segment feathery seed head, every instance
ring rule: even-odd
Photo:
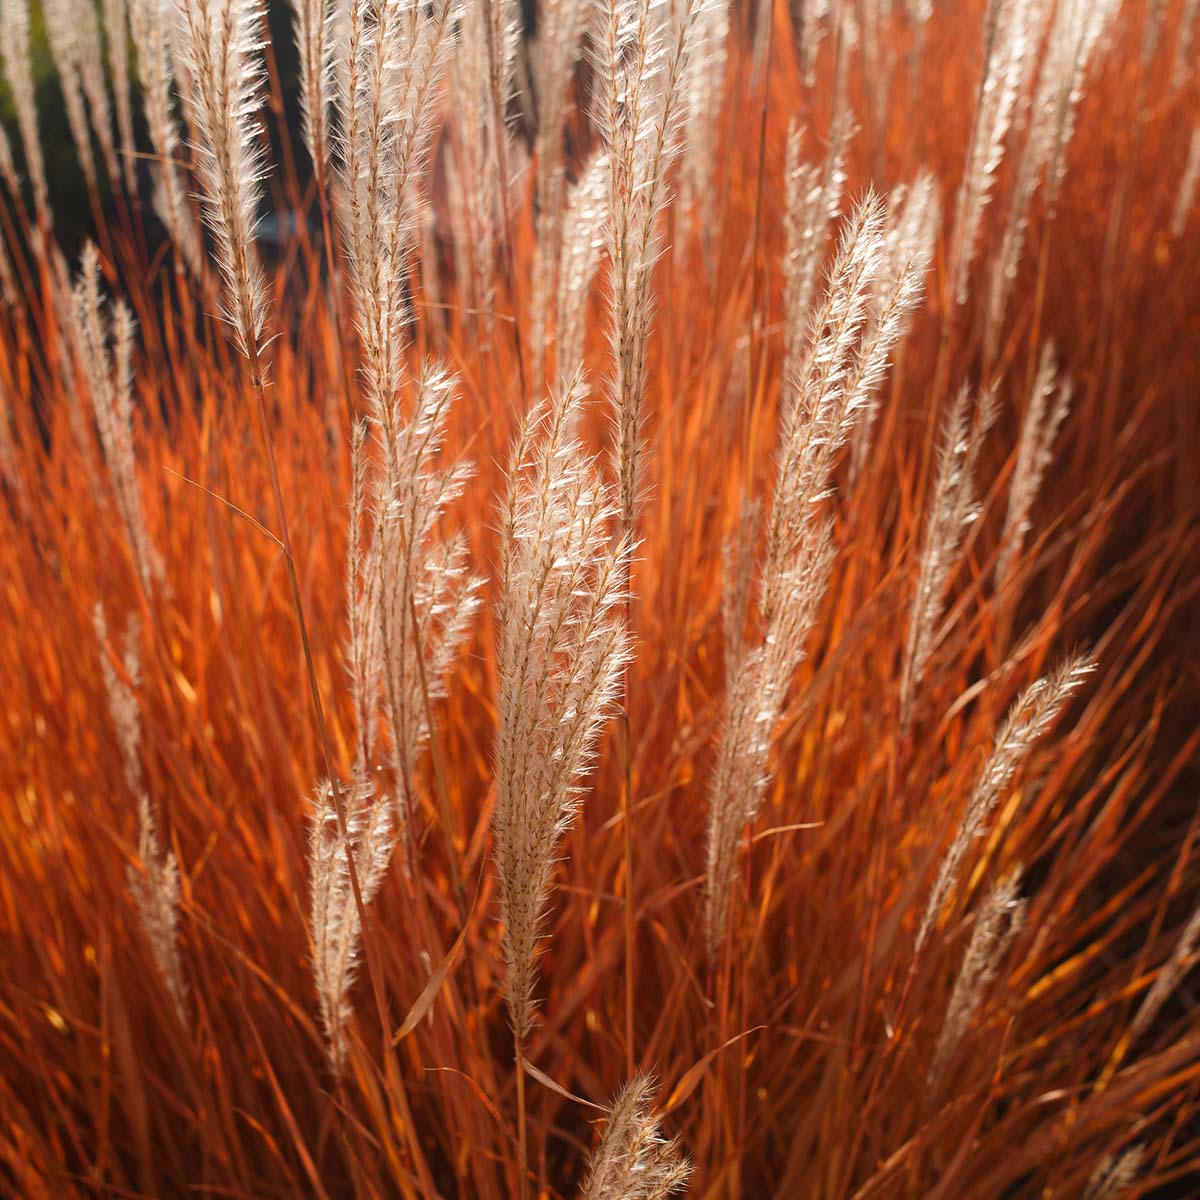
[[[334,39],[335,5],[329,0],[289,0],[295,20],[295,42],[299,60],[300,104],[303,139],[315,172],[322,178],[326,168],[329,149],[329,113],[334,62]]]
[[[608,162],[608,246],[610,262],[609,336],[612,360],[608,397],[614,426],[614,464],[622,524],[632,530],[644,498],[645,478],[639,467],[642,452],[648,348],[653,316],[652,272],[662,249],[659,217],[667,201],[667,175],[680,150],[686,110],[686,88],[700,18],[710,0],[684,0],[676,12],[663,0],[604,0],[598,7],[598,27],[593,36],[596,73],[593,114]]]
[[[1126,1036],[1131,1044],[1149,1029],[1167,1001],[1193,964],[1193,959],[1200,941],[1200,903],[1198,903],[1181,932],[1167,960],[1160,969],[1153,985],[1144,998],[1131,1022]]]
[[[129,19],[127,0],[103,0],[103,13],[110,75],[112,79],[117,113],[117,124],[120,137],[120,162],[125,189],[130,194],[135,196],[137,190],[134,131],[130,79],[130,67],[128,59]]]
[[[676,1140],[667,1140],[660,1134],[659,1121],[652,1113],[652,1098],[656,1083],[649,1075],[639,1075],[625,1085],[613,1102],[601,1141],[589,1161],[587,1174],[580,1196],[582,1200],[662,1200],[685,1187],[691,1174],[691,1166]]]
[[[260,144],[261,132],[257,118],[265,75],[261,51],[265,16],[261,0],[176,0],[171,46],[188,79],[185,95],[205,219],[214,236],[217,261],[224,284],[223,315],[235,332],[238,347],[247,358],[256,359],[263,342],[267,285],[256,252],[255,237],[265,164]]]
[[[1047,342],[1043,348],[1034,385],[1022,423],[1016,464],[1009,490],[1009,500],[996,568],[996,584],[1001,587],[1008,582],[1018,562],[1026,536],[1031,526],[1030,515],[1046,471],[1052,461],[1054,440],[1069,410],[1073,391],[1072,380],[1058,375],[1056,350],[1052,342]]]
[[[736,869],[738,842],[746,826],[756,818],[769,784],[769,754],[794,674],[800,663],[833,567],[833,526],[819,504],[829,493],[839,454],[885,374],[888,355],[918,297],[923,264],[910,262],[895,271],[885,251],[883,202],[869,194],[847,223],[822,307],[812,315],[800,361],[792,363],[786,387],[775,489],[770,508],[758,602],[761,642],[751,650],[740,645],[726,684],[725,711],[709,793],[705,914],[705,932],[710,961],[717,955],[727,922],[729,893]],[[889,268],[894,273],[888,286],[882,283]]]
[[[1111,1153],[1104,1156],[1089,1178],[1084,1195],[1084,1200],[1120,1200],[1134,1183],[1141,1172],[1146,1158],[1145,1148],[1139,1144],[1118,1153]]]
[[[557,843],[576,815],[600,734],[616,700],[630,647],[621,612],[631,548],[627,539],[613,538],[614,504],[596,469],[573,434],[584,392],[578,374],[569,386],[529,414],[517,440],[504,512],[501,570],[498,719],[496,739],[496,804],[493,828],[508,979],[507,998],[514,1031],[522,1038],[532,1025],[538,933],[547,901]]]
[[[92,614],[109,714],[117,739],[127,785],[137,804],[138,834],[138,862],[129,866],[126,879],[157,968],[181,1022],[186,1020],[185,1002],[186,994],[178,945],[179,873],[174,854],[165,848],[144,783],[141,762],[141,717],[137,694],[140,671],[138,644],[141,628],[132,617],[126,630],[122,663],[124,679],[114,669],[108,647],[108,631],[103,606],[97,602]]]
[[[347,857],[352,854],[363,906],[372,902],[384,879],[394,843],[390,819],[391,805],[373,795],[369,782],[358,776],[342,793],[345,833],[341,827],[329,782],[321,784],[313,800],[310,822],[309,867],[310,895],[310,932],[315,983],[331,1066],[338,1072],[344,1065],[349,1043],[347,1030],[353,1011],[349,993],[357,972],[362,929]]]
[[[199,232],[186,198],[186,189],[177,157],[179,146],[179,129],[173,106],[172,90],[173,74],[169,42],[170,0],[129,0],[129,21],[138,61],[138,74],[142,87],[142,101],[147,127],[156,158],[151,168],[154,182],[153,203],[175,246],[194,277],[200,276],[202,252]]]
[[[1021,871],[1019,867],[992,889],[976,914],[974,927],[951,995],[933,1056],[927,1084],[933,1098],[951,1057],[963,1040],[988,988],[995,979],[1004,959],[1023,926],[1027,902],[1020,896]]]
[[[350,668],[359,726],[359,756],[365,763],[374,748],[376,729],[375,702],[381,687],[398,790],[394,818],[406,873],[414,868],[415,835],[411,825],[417,765],[430,737],[431,701],[444,695],[444,680],[459,651],[478,605],[479,580],[469,574],[466,545],[462,538],[440,536],[438,527],[471,473],[470,463],[438,461],[457,381],[444,367],[428,362],[416,382],[415,407],[407,420],[402,416],[398,398],[371,414],[380,462],[369,474],[361,434],[357,435],[348,585],[351,620]],[[359,542],[365,510],[374,515],[367,543]]]
[[[958,552],[966,526],[979,516],[974,499],[974,473],[982,443],[995,417],[994,393],[987,389],[979,395],[973,420],[968,422],[969,389],[964,385],[947,417],[939,457],[939,468],[926,525],[904,657],[900,689],[901,727],[907,731],[915,715],[918,691],[937,643],[946,590],[958,560]]]
[[[941,864],[916,939],[916,953],[920,952],[940,915],[944,901],[956,882],[969,847],[983,831],[984,823],[995,809],[1037,743],[1048,730],[1067,702],[1095,668],[1095,664],[1082,654],[1075,654],[1021,692],[996,733],[991,753],[973,789],[954,839]]]
[[[133,368],[134,320],[123,300],[109,306],[101,294],[99,257],[94,245],[88,242],[82,254],[80,278],[73,292],[72,340],[90,396],[117,508],[123,523],[138,576],[147,594],[163,576],[162,563],[147,533],[133,446]]]
[[[1018,102],[1032,67],[1047,15],[1047,0],[991,0],[986,39],[986,57],[971,143],[959,194],[950,254],[951,287],[958,304],[965,304],[968,295],[969,271],[976,254],[984,210],[990,199]]]
[[[52,223],[36,105],[30,41],[31,35],[28,0],[0,0],[0,58],[9,84],[25,157],[26,169],[30,177],[39,221],[47,227]]]

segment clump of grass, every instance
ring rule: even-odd
[[[46,0],[0,0],[0,60],[16,123],[0,140],[0,790],[0,1190],[15,1194],[582,1197],[750,1196],[1124,1196],[1192,1186],[1200,1168],[1200,1039],[1186,991],[1198,950],[1193,627],[1200,499],[1189,461],[1200,372],[1187,340],[1194,303],[1197,87],[1189,56],[1197,5],[1025,0],[731,6],[718,0],[544,0],[531,32],[512,3],[293,0],[299,95],[287,95],[262,6],[249,0]],[[32,80],[41,57],[53,62],[93,210],[86,249],[59,245]]]

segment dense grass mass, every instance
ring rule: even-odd
[[[258,0],[45,0],[44,24],[19,0],[0,0],[0,63],[15,119],[0,149],[0,1112],[0,1193],[23,1197],[813,1197],[1100,1198],[1194,1194],[1200,1174],[1200,1039],[1188,977],[1200,947],[1196,632],[1200,418],[1200,95],[1196,0],[807,0],[732,7],[727,0],[539,0],[531,27],[509,0],[292,0],[299,94],[286,87]],[[59,248],[33,93],[33,58],[50,50],[93,215],[87,246]]]

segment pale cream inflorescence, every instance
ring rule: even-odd
[[[660,1120],[653,1114],[652,1101],[655,1085],[651,1076],[639,1075],[626,1084],[609,1108],[603,1137],[590,1159],[579,1200],[663,1200],[686,1187],[691,1174],[691,1166],[677,1141],[664,1138],[660,1131]]]
[[[925,264],[910,259],[897,266],[887,252],[885,203],[870,194],[846,223],[823,304],[811,315],[803,308],[788,317],[808,324],[805,335],[793,335],[797,357],[786,368],[775,486],[765,523],[765,538],[754,617],[758,633],[748,642],[737,641],[726,685],[724,714],[709,791],[705,910],[705,930],[710,959],[716,956],[725,930],[739,839],[760,810],[770,779],[769,756],[793,676],[804,657],[807,639],[816,621],[833,563],[833,528],[821,502],[831,492],[833,472],[854,429],[872,403],[886,373],[889,357],[921,297]],[[727,623],[738,628],[737,609]]]
[[[622,613],[631,543],[613,532],[620,509],[575,435],[584,393],[579,376],[526,418],[513,452],[502,518],[500,577],[495,811],[492,823],[507,971],[506,993],[513,1029],[521,1040],[532,1026],[538,941],[558,844],[582,803],[585,775],[593,762],[598,738],[619,694],[621,674],[630,652]]]
[[[916,938],[916,952],[921,951],[940,917],[946,900],[956,884],[969,848],[985,831],[985,825],[1042,738],[1048,731],[1068,701],[1094,669],[1095,664],[1082,655],[1073,655],[1019,694],[997,731],[991,752],[969,796],[955,835],[940,864]]]

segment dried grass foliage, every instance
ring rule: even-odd
[[[294,148],[277,111],[263,6],[251,0],[47,1],[52,56],[97,225],[81,255],[59,248],[41,153],[27,0],[0,0],[0,62],[17,122],[0,146],[0,615],[0,1188],[17,1195],[642,1196],[1133,1196],[1191,1183],[1200,1167],[1200,1035],[1187,1003],[1198,943],[1194,636],[1200,496],[1185,448],[1196,443],[1197,151],[1194,3],[977,0],[759,5],[749,14],[715,0],[544,2],[528,45],[514,5],[438,0],[293,0],[301,88]],[[276,250],[260,237],[266,207],[299,217]]]

